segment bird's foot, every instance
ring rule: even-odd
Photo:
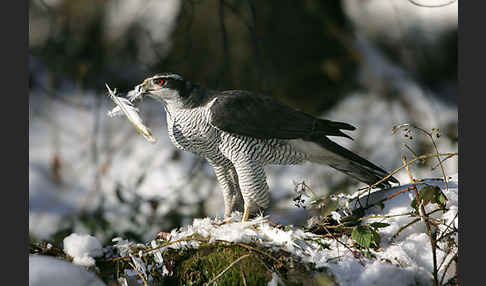
[[[248,221],[250,214],[250,207],[245,205],[243,214],[242,219],[242,221],[240,222],[244,222]]]

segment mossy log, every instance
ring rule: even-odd
[[[147,281],[147,285],[207,285],[211,282],[211,285],[266,285],[271,281],[277,279],[287,285],[337,285],[332,277],[326,273],[325,269],[315,270],[308,264],[299,262],[287,252],[282,251],[271,253],[249,245],[223,242],[215,242],[211,243],[202,243],[198,249],[168,249],[163,253],[164,264],[170,275],[162,275],[162,268],[158,268],[151,271],[153,281]],[[116,269],[121,272],[127,265],[121,261],[106,263],[96,263],[100,270],[100,275],[109,286],[116,280]],[[131,279],[127,281],[129,285],[144,285],[142,279]]]

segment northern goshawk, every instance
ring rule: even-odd
[[[243,221],[248,220],[250,214],[269,206],[270,198],[264,167],[268,164],[300,164],[307,161],[328,165],[360,181],[372,185],[387,175],[386,171],[365,159],[330,140],[327,136],[339,136],[351,138],[340,130],[355,130],[350,124],[321,119],[294,109],[270,97],[241,90],[215,91],[200,86],[184,79],[177,74],[163,73],[146,79],[137,87],[138,95],[146,94],[162,103],[166,112],[169,138],[177,148],[194,153],[205,158],[214,169],[218,182],[222,188],[225,207],[224,214],[226,218],[235,210],[243,210]],[[399,183],[395,178],[391,177],[377,186],[384,187],[390,186],[389,181]]]

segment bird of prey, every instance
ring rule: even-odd
[[[179,75],[171,73],[161,73],[146,79],[136,87],[137,92],[135,96],[147,95],[163,104],[166,113],[169,139],[179,149],[191,152],[205,158],[213,168],[223,193],[225,209],[224,214],[227,218],[235,210],[243,211],[242,221],[247,221],[250,215],[269,206],[270,200],[269,188],[266,181],[264,166],[270,164],[300,164],[307,161],[315,163],[325,164],[369,185],[376,183],[387,175],[386,171],[365,159],[330,140],[327,136],[339,136],[352,138],[340,130],[355,130],[350,124],[322,119],[294,109],[271,97],[241,90],[219,91],[208,89],[184,79]],[[389,188],[391,182],[399,183],[395,178],[391,177],[377,186]]]

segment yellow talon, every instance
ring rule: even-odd
[[[246,205],[245,203],[244,211],[242,219],[242,222],[244,222],[248,221],[250,213],[250,207],[246,206]]]

